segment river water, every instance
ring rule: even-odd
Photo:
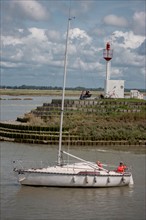
[[[1,206],[0,219],[3,220],[146,220],[146,213],[145,209],[146,205],[146,154],[138,152],[122,151],[116,151],[111,148],[107,149],[105,146],[91,147],[74,147],[71,149],[64,149],[71,153],[82,158],[93,161],[99,160],[103,163],[118,164],[121,159],[127,164],[131,166],[133,175],[134,183],[133,187],[125,186],[127,187],[101,188],[91,189],[74,188],[36,187],[24,186],[20,186],[13,172],[13,160],[40,161],[51,162],[56,161],[57,150],[57,146],[23,144],[4,142],[0,142],[1,152],[1,164],[0,168],[1,172],[1,188],[0,192]],[[14,119],[19,115],[31,110],[32,109],[46,101],[46,97],[40,98],[34,98],[33,101],[27,100],[3,100],[1,120],[9,120]],[[15,106],[15,112],[14,112],[10,105]]]

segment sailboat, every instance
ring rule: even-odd
[[[70,22],[72,18],[69,17],[68,21],[66,41],[65,57],[64,66],[64,75],[62,95],[61,115],[60,120],[60,134],[59,139],[58,156],[57,163],[52,166],[48,166],[43,168],[27,168],[21,167],[14,165],[14,171],[18,178],[18,182],[23,185],[34,186],[42,186],[65,187],[88,187],[92,188],[99,187],[111,187],[124,186],[133,184],[132,174],[130,171],[120,172],[115,171],[106,169],[93,162],[88,161],[71,154],[67,152],[62,150],[62,132],[63,124],[64,104],[65,90],[66,82],[67,64],[67,60],[68,40],[69,36]],[[67,155],[79,161],[78,162],[72,163],[67,163],[63,161],[63,155]],[[15,160],[14,164],[17,164]]]

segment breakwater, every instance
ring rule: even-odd
[[[64,121],[62,143],[64,145],[137,145],[146,146],[146,138],[143,130],[145,130],[143,119],[141,119],[141,115],[145,114],[146,102],[129,101],[111,100],[65,100]],[[61,100],[53,99],[51,103],[44,103],[43,106],[39,106],[34,110],[30,111],[35,117],[37,121],[40,117],[44,122],[43,126],[31,124],[28,120],[26,115],[24,118],[18,118],[18,122],[0,122],[0,134],[1,140],[13,141],[17,142],[26,143],[50,144],[54,145],[58,144],[59,140],[59,123],[61,104]],[[134,127],[136,123],[140,124],[142,122],[141,127]],[[130,123],[136,117],[136,122]],[[133,115],[133,118],[130,116]],[[123,119],[123,122],[120,120]]]

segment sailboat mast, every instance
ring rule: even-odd
[[[61,163],[61,156],[62,140],[62,132],[63,124],[64,108],[64,103],[65,93],[66,81],[67,67],[67,63],[68,47],[68,40],[69,36],[70,24],[71,19],[69,16],[67,28],[66,42],[65,53],[64,68],[64,76],[63,83],[62,98],[61,110],[60,123],[60,127],[59,142],[58,157],[58,165],[62,164]]]

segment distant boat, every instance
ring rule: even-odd
[[[60,120],[60,132],[58,152],[58,158],[57,163],[52,166],[41,168],[26,168],[22,166],[21,167],[17,165],[16,161],[14,161],[14,171],[17,175],[19,183],[23,185],[36,186],[45,186],[66,187],[88,187],[92,188],[99,187],[111,187],[124,186],[128,185],[133,184],[132,172],[128,171],[119,172],[115,171],[110,171],[102,167],[94,162],[90,162],[80,158],[76,156],[62,150],[62,130],[63,126],[64,106],[65,88],[66,84],[67,62],[68,40],[69,36],[70,24],[71,19],[69,16],[68,23],[67,31],[66,46],[65,54],[64,69],[64,79],[62,95],[61,115]],[[67,155],[79,161],[78,162],[72,163],[66,163],[63,159],[63,155]]]

